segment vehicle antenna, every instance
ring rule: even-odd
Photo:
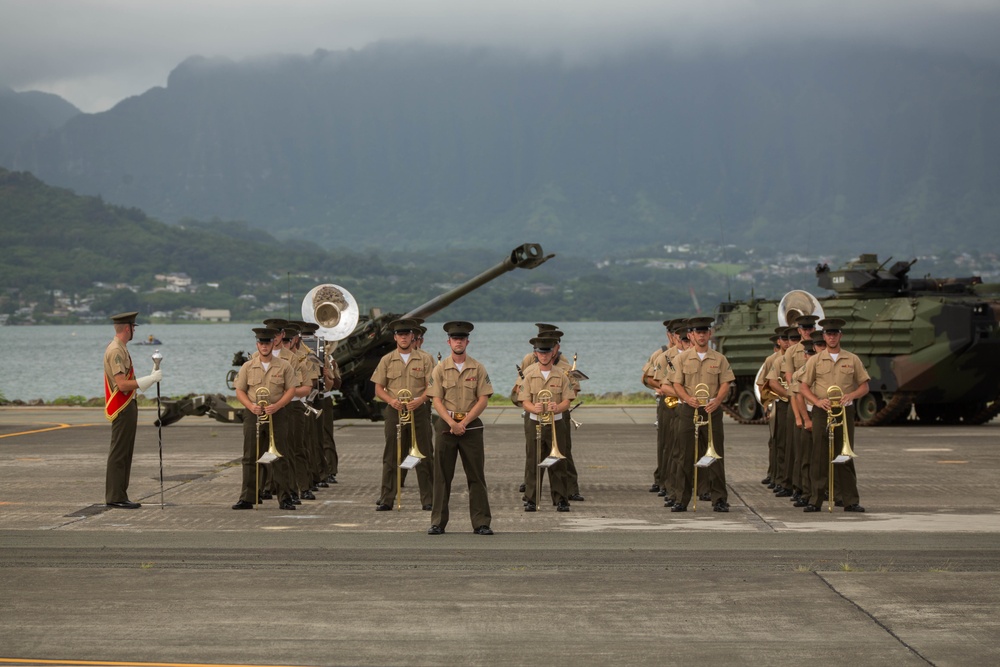
[[[696,312],[699,316],[702,312],[693,287],[689,286],[689,292]]]

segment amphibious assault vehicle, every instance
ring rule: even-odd
[[[501,262],[458,286],[403,314],[385,313],[374,307],[365,315],[360,314],[356,301],[348,291],[336,285],[324,284],[316,286],[305,295],[301,307],[302,320],[320,325],[315,340],[308,343],[316,354],[333,356],[343,377],[339,391],[333,393],[335,419],[355,418],[381,420],[381,410],[375,401],[373,384],[370,379],[380,359],[395,348],[393,333],[388,326],[392,321],[402,318],[426,318],[503,274],[518,268],[534,269],[555,255],[545,255],[540,244],[524,244],[515,248]],[[224,394],[212,394],[165,401],[161,421],[165,426],[187,415],[206,415],[223,422],[240,422],[242,412],[229,405]],[[240,350],[234,355],[233,366],[239,368],[249,357]],[[231,370],[226,377],[227,386],[232,391],[236,370]]]
[[[861,357],[871,377],[870,392],[857,403],[857,420],[862,425],[891,425],[914,417],[922,423],[981,424],[990,421],[1000,410],[1000,284],[984,285],[980,278],[911,278],[908,273],[916,260],[897,262],[887,269],[874,254],[865,254],[834,271],[826,263],[815,267],[819,287],[834,291],[834,295],[818,299],[806,291],[794,290],[778,301],[753,299],[719,304],[716,314],[715,344],[732,365],[737,380],[725,407],[736,420],[745,423],[763,422],[763,413],[754,391],[754,381],[763,361],[773,350],[769,338],[776,326],[788,324],[804,313],[845,319],[843,347]]]

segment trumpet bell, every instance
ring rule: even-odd
[[[810,293],[803,290],[792,290],[785,294],[779,303],[777,312],[779,326],[791,326],[800,315],[814,315],[823,320],[825,316],[822,306],[817,298]]]
[[[320,284],[309,291],[303,299],[301,306],[302,321],[317,324],[319,328],[316,333],[317,338],[332,341],[338,341],[347,337],[357,325],[360,317],[360,311],[355,299],[346,289],[334,284]]]

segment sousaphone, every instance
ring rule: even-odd
[[[302,301],[301,312],[303,321],[316,324],[320,327],[315,334],[318,339],[329,341],[339,341],[347,337],[355,328],[359,320],[360,313],[356,300],[346,289],[334,284],[320,284],[308,292]]]
[[[822,306],[817,298],[810,293],[803,290],[791,290],[783,296],[778,306],[778,323],[782,326],[791,326],[800,315],[814,315],[823,320],[825,316]]]

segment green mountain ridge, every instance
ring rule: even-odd
[[[303,240],[278,241],[266,233],[238,222],[166,224],[151,218],[138,209],[110,205],[98,197],[78,195],[67,189],[49,186],[27,172],[13,172],[0,168],[0,246],[5,260],[0,264],[0,312],[12,314],[20,307],[36,303],[33,321],[73,321],[65,316],[52,316],[56,291],[67,295],[76,303],[90,303],[92,316],[134,309],[146,313],[197,308],[229,308],[235,320],[258,321],[263,317],[298,313],[302,297],[318,283],[334,282],[350,290],[365,313],[374,306],[386,312],[404,313],[497,264],[506,254],[475,248],[458,253],[430,253],[328,251]],[[593,265],[571,256],[558,257],[531,271],[515,270],[459,300],[447,310],[448,317],[495,321],[541,318],[544,314],[564,320],[632,319],[660,318],[664,308],[683,308],[688,298],[679,287],[664,284],[638,285],[631,274],[595,271]],[[185,273],[196,283],[195,291],[179,293],[157,290],[156,274]],[[545,246],[546,251],[564,252],[565,247]]]
[[[998,240],[994,222],[1000,212],[1000,65],[963,58],[844,43],[762,49],[735,55],[674,56],[654,49],[579,65],[485,49],[383,42],[360,50],[246,60],[189,58],[171,73],[166,86],[126,100],[106,113],[76,116],[47,136],[26,141],[13,153],[0,154],[4,164],[33,172],[45,181],[143,210],[162,220],[244,220],[281,238],[305,239],[324,247],[432,250],[479,247],[503,250],[526,239],[563,239],[585,256],[651,244],[709,239],[729,243],[807,248],[821,245],[853,255],[856,244],[887,254],[929,238],[972,247]]]
[[[61,126],[71,118],[81,113],[79,109],[57,95],[35,91],[17,92],[8,87],[0,85],[0,155],[6,155],[15,151],[18,144],[33,137],[40,136]]]

